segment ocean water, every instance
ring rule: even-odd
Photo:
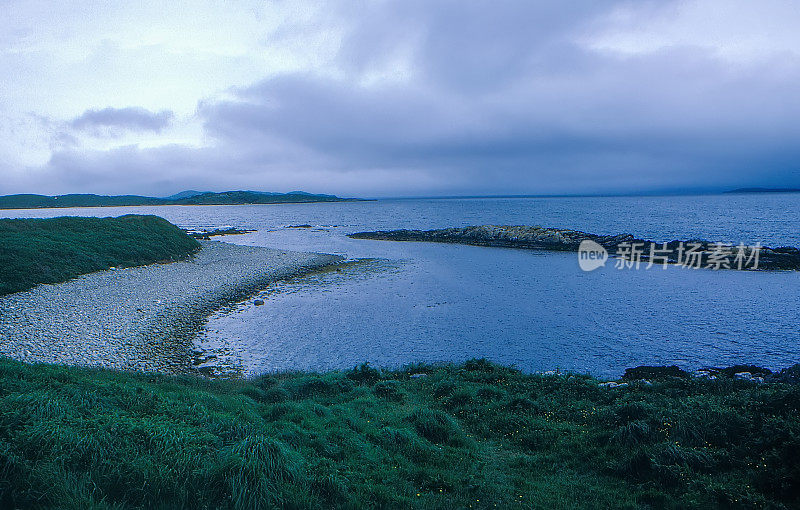
[[[527,224],[577,229],[600,234],[628,233],[659,241],[696,238],[718,241],[800,246],[800,193],[673,197],[629,197],[387,200],[368,202],[235,206],[180,206],[20,211],[0,211],[0,216],[115,215],[131,213],[157,214],[183,227],[211,227],[227,225],[257,230],[250,234],[221,238],[227,242],[346,255],[353,263],[342,268],[274,284],[259,295],[267,304],[254,307],[252,299],[213,313],[197,340],[198,347],[215,356],[214,364],[248,375],[277,370],[346,368],[365,361],[381,366],[398,366],[415,361],[458,361],[481,356],[529,371],[563,369],[611,377],[632,366],[644,364],[675,364],[687,368],[751,363],[776,368],[800,362],[800,272],[743,272],[681,269],[618,270],[612,263],[590,273],[579,270],[576,254],[423,243],[406,243],[348,239],[346,234],[366,230],[405,228],[435,228],[481,224]],[[305,223],[313,228],[290,228]]]

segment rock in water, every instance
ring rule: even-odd
[[[643,379],[652,380],[662,380],[666,378],[689,378],[690,374],[674,365],[672,366],[642,366],[626,369],[622,378],[625,380],[639,380]]]

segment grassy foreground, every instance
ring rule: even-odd
[[[64,217],[45,219],[0,219],[0,295],[21,291],[42,283],[55,283],[67,280],[82,274],[114,267],[125,267],[183,258],[199,248],[198,242],[164,219],[156,216],[127,215],[116,218],[96,218]]]
[[[480,360],[454,366],[416,366],[394,372],[378,372],[366,366],[347,372],[278,374],[247,381],[210,380],[26,364],[0,359],[0,507],[117,508],[328,508],[796,508],[800,503],[800,387],[782,384],[756,384],[748,381],[671,379],[621,388],[604,388],[588,376],[527,375]]]

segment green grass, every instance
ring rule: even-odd
[[[600,388],[592,377],[527,375],[480,360],[453,366],[418,366],[381,374],[367,367],[348,372],[276,374],[252,380],[210,380],[26,364],[0,359],[0,507],[115,508],[555,508],[797,508],[800,503],[800,387],[729,380],[712,381],[675,379],[614,389]],[[428,373],[425,378],[410,378],[411,373]]]
[[[199,249],[199,244],[180,229],[158,216],[127,215],[116,218],[95,218],[63,217],[47,219],[0,219],[0,295],[21,291],[42,283],[57,283],[73,278],[79,275],[112,267],[125,267],[180,259]]]

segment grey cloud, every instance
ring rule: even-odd
[[[552,66],[555,55],[612,10],[632,3],[625,0],[577,0],[567,5],[549,2],[501,0],[488,7],[483,2],[409,0],[405,2],[374,3],[365,5],[349,3],[345,11],[350,18],[359,20],[345,41],[339,53],[343,67],[361,70],[385,65],[385,60],[399,48],[408,47],[414,58],[416,70],[432,86],[441,86],[453,91],[474,92],[495,88],[499,84],[537,72],[537,68]],[[641,1],[636,4],[640,10],[652,3]],[[661,2],[665,6],[673,2]]]
[[[118,130],[139,131],[150,131],[159,133],[169,126],[174,116],[173,111],[165,110],[157,112],[152,112],[144,108],[138,107],[114,108],[110,108],[88,110],[78,117],[72,120],[69,124],[74,129],[91,132],[110,130],[114,133]]]
[[[720,189],[747,185],[798,186],[800,96],[794,92],[800,77],[800,59],[795,54],[759,61],[731,63],[700,47],[671,47],[652,53],[624,55],[588,49],[581,38],[604,23],[614,9],[643,4],[624,1],[561,3],[507,1],[491,3],[405,1],[339,5],[339,14],[350,27],[337,56],[337,73],[300,72],[267,78],[231,91],[229,99],[202,101],[197,111],[214,146],[200,149],[175,145],[152,150],[130,147],[113,151],[85,153],[75,150],[56,152],[42,172],[72,190],[89,185],[122,191],[133,181],[141,187],[131,191],[155,193],[162,186],[205,188],[260,187],[267,189],[306,189],[344,194],[527,193],[616,192],[689,189]],[[138,109],[89,111],[73,123],[159,131],[171,118]],[[391,71],[394,60],[408,64],[408,76],[398,80],[370,82],[370,74]],[[655,17],[662,8],[652,3],[644,7]]]
[[[552,73],[539,71],[525,79],[498,79],[490,92],[479,93],[420,86],[361,87],[353,83],[301,75],[271,79],[239,91],[237,100],[207,104],[200,110],[206,121],[206,129],[228,145],[278,139],[330,158],[343,168],[425,168],[434,173],[455,175],[454,187],[473,178],[475,190],[493,186],[499,192],[521,186],[528,190],[568,191],[582,186],[581,192],[661,187],[723,187],[756,179],[776,182],[798,178],[795,165],[797,153],[794,142],[800,131],[793,118],[800,113],[800,103],[789,84],[800,77],[800,62],[793,62],[778,75],[767,68],[736,69],[696,49],[676,48],[657,55],[633,58],[594,54],[573,46]]]

